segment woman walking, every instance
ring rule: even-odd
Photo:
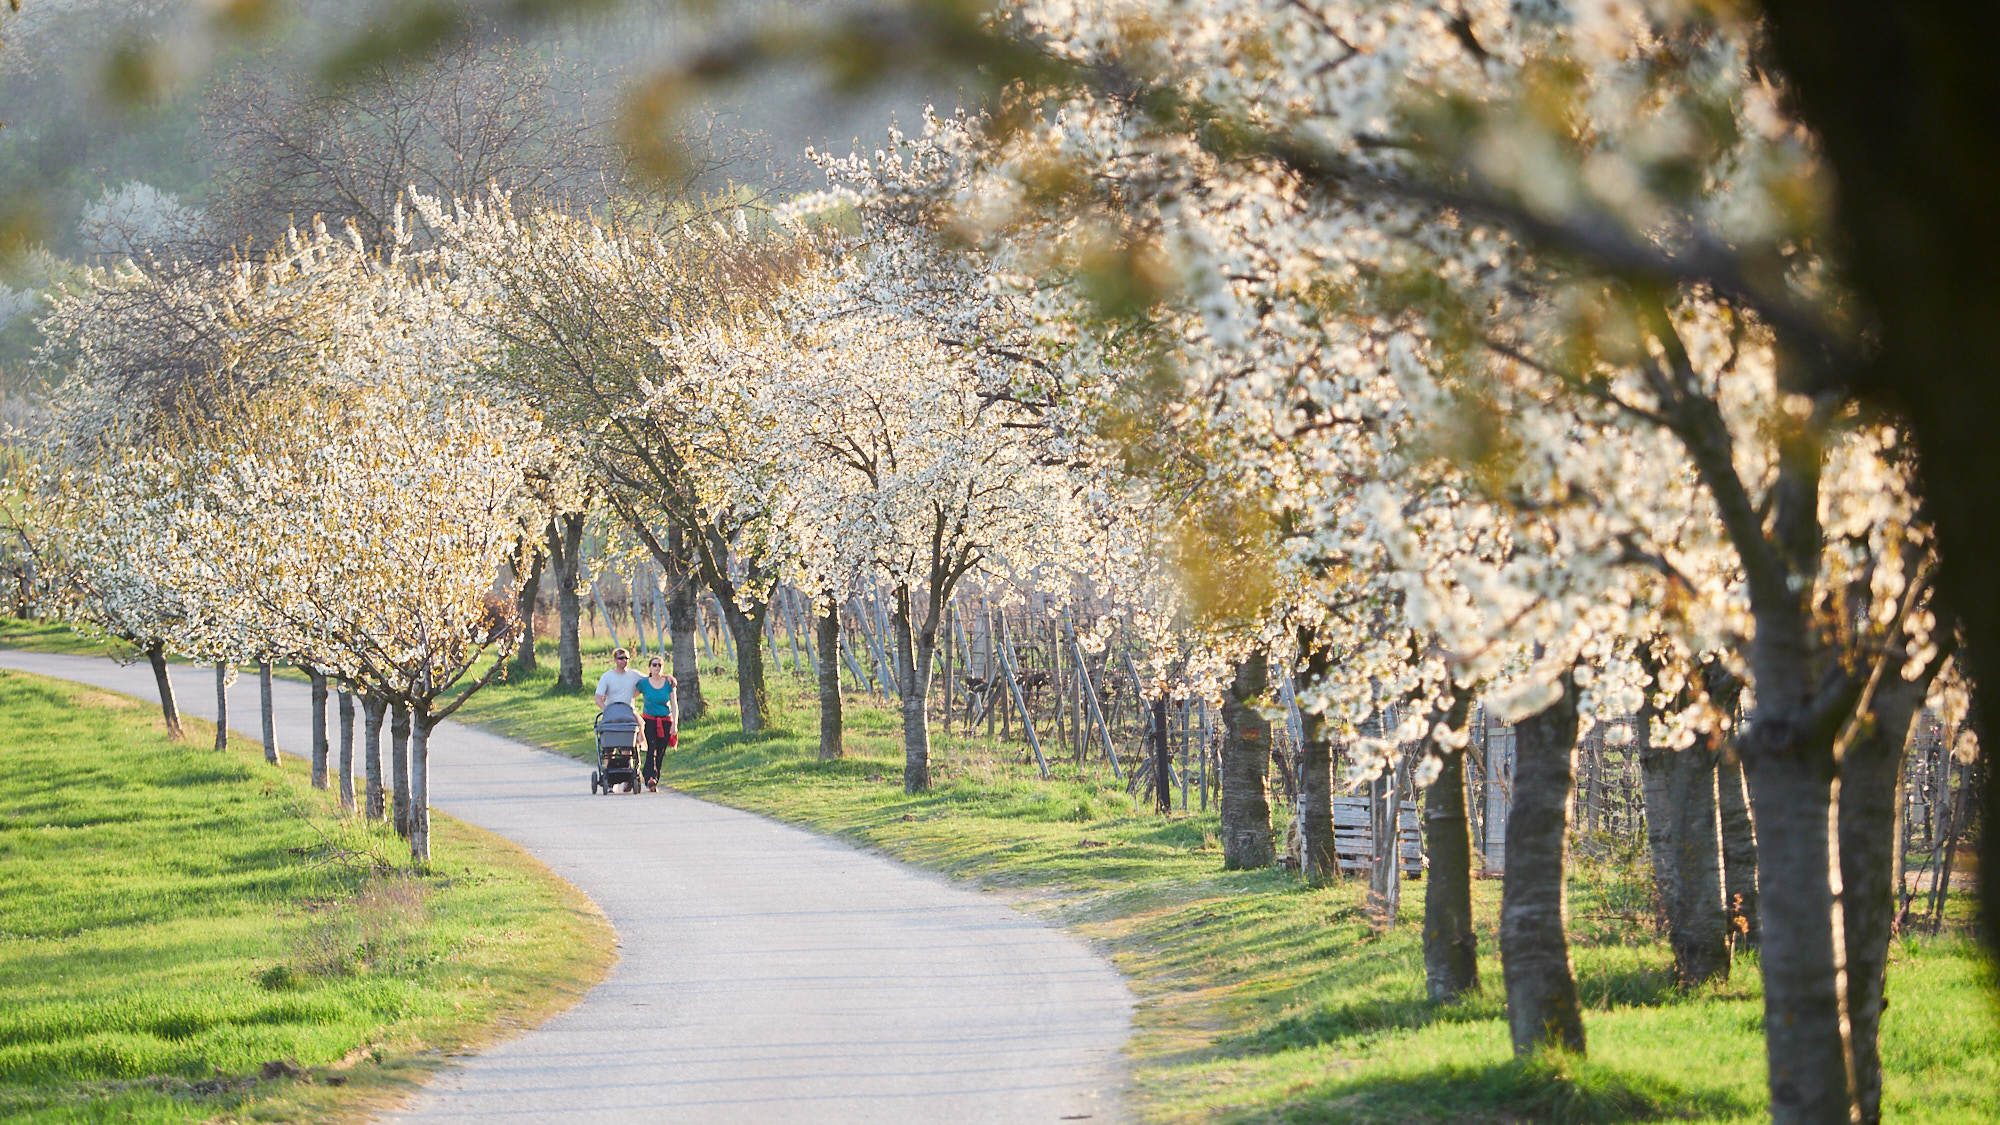
[[[642,724],[645,732],[646,752],[642,769],[642,776],[648,792],[656,792],[665,750],[677,745],[674,698],[675,678],[665,673],[661,656],[654,656],[649,659],[647,676],[639,681],[638,692],[643,700]]]

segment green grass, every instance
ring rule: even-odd
[[[1643,869],[1583,865],[1572,874],[1572,946],[1590,1041],[1589,1059],[1510,1057],[1497,952],[1498,881],[1475,884],[1484,991],[1458,1006],[1436,1007],[1424,1000],[1420,928],[1423,882],[1407,881],[1399,924],[1384,932],[1369,923],[1357,884],[1310,890],[1282,871],[1223,873],[1214,812],[1158,816],[1141,810],[1105,770],[1062,765],[1044,782],[1021,746],[937,734],[930,794],[904,796],[898,716],[876,703],[850,694],[845,759],[818,762],[816,705],[805,682],[773,670],[774,723],[761,738],[740,734],[729,670],[705,661],[704,684],[713,712],[687,728],[664,778],[683,791],[801,824],[997,890],[1100,943],[1140,995],[1130,1095],[1145,1119],[1161,1122],[1610,1122],[1655,1120],[1745,1122],[1765,1120],[1761,993],[1754,952],[1740,958],[1730,981],[1684,997],[1672,988],[1666,943],[1649,926],[1650,887]],[[1962,934],[1898,944],[1883,1039],[1889,1119],[1920,1123],[1988,1120],[2000,1077],[2000,1028],[1985,960]],[[547,658],[538,670],[475,696],[461,718],[588,760],[590,700],[555,692]],[[608,664],[604,642],[587,645],[590,680]]]
[[[610,931],[588,901],[505,840],[442,817],[435,821],[438,861],[422,872],[399,868],[387,858],[405,854],[392,831],[340,818],[336,802],[306,785],[299,762],[266,767],[250,745],[214,753],[212,727],[192,721],[185,746],[166,742],[155,707],[95,690],[11,672],[0,676],[0,1022],[0,1118],[30,1122],[343,1119],[381,1108],[457,1053],[565,1008],[605,971],[612,956]]]
[[[126,657],[139,655],[130,646],[100,638],[85,635],[61,623],[33,621],[0,615],[0,647],[40,652],[81,655],[96,655],[109,654]]]
[[[904,796],[897,715],[873,701],[849,695],[847,758],[817,762],[817,719],[809,685],[774,670],[774,728],[759,738],[740,734],[728,670],[705,661],[704,686],[714,712],[686,728],[665,780],[683,791],[791,821],[993,889],[1098,943],[1126,973],[1141,1001],[1131,1048],[1133,1105],[1155,1122],[1478,1122],[1759,1121],[1765,1119],[1760,986],[1754,954],[1740,959],[1730,981],[1686,997],[1671,988],[1667,947],[1647,922],[1651,890],[1642,869],[1582,865],[1572,874],[1572,943],[1590,1042],[1589,1059],[1511,1059],[1497,956],[1498,882],[1475,884],[1484,991],[1464,1003],[1440,1009],[1424,1001],[1420,930],[1422,882],[1407,882],[1399,924],[1383,932],[1368,922],[1358,885],[1308,890],[1283,871],[1223,873],[1213,812],[1160,817],[1140,809],[1100,766],[1058,765],[1054,779],[1039,780],[1023,746],[943,735],[935,738],[932,793]],[[1986,963],[1963,935],[1902,941],[1895,950],[1883,1039],[1889,1119],[1918,1122],[1988,1121],[2000,1076],[2000,1028]],[[589,697],[556,693],[546,651],[541,669],[478,694],[459,717],[584,760],[591,758]],[[587,643],[589,680],[607,666],[608,640]]]

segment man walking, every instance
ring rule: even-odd
[[[614,667],[603,674],[598,681],[595,694],[595,702],[601,713],[610,702],[622,702],[636,711],[635,695],[643,675],[629,668],[630,653],[621,646],[613,651]]]

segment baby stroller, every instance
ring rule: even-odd
[[[607,704],[594,723],[598,763],[591,775],[591,793],[610,794],[615,786],[623,784],[627,793],[637,792],[641,783],[638,758],[640,731],[639,718],[628,703],[615,701]]]

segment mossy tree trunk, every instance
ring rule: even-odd
[[[275,765],[279,764],[279,750],[276,736],[272,694],[272,666],[269,659],[259,661],[260,711],[264,757],[268,764]]]
[[[1465,747],[1449,748],[1432,742],[1428,749],[1441,761],[1441,770],[1425,792],[1424,819],[1425,842],[1429,858],[1424,901],[1423,941],[1427,997],[1434,1003],[1447,1003],[1478,989],[1477,940],[1473,925],[1471,894],[1472,860],[1465,787]],[[1473,701],[1473,691],[1455,688],[1451,709],[1444,720],[1448,730],[1464,730]]]
[[[1506,861],[1499,940],[1511,1038],[1516,1055],[1526,1055],[1549,1045],[1582,1055],[1585,1050],[1585,1037],[1566,935],[1566,846],[1570,820],[1578,717],[1573,676],[1564,674],[1560,698],[1517,724],[1513,799],[1506,830]]]
[[[411,849],[412,862],[419,865],[427,863],[431,857],[429,832],[428,783],[428,757],[434,721],[425,702],[407,708],[409,730],[410,788],[407,834]]]
[[[522,623],[521,635],[517,645],[514,662],[517,670],[523,673],[532,673],[538,666],[536,647],[536,609],[541,579],[545,566],[545,553],[524,548],[522,552],[528,556],[527,569],[517,596],[516,607]]]
[[[233,677],[233,670],[227,663],[219,661],[214,665],[216,709],[214,749],[218,752],[224,751],[227,746],[229,715],[227,689]]]
[[[390,703],[391,759],[393,818],[397,833],[407,838],[409,834],[411,805],[409,741],[411,730],[411,715],[407,704],[399,700]]]
[[[327,677],[316,669],[308,668],[310,688],[311,734],[310,780],[313,788],[323,790],[330,787],[330,747],[327,714],[329,695]]]
[[[1301,749],[1299,807],[1301,877],[1308,885],[1323,886],[1339,880],[1332,805],[1332,743],[1322,714],[1300,711]],[[1318,643],[1310,630],[1301,629],[1298,635],[1299,649],[1303,654],[1304,687],[1310,688],[1325,677],[1331,668],[1331,654]]]
[[[559,516],[547,528],[549,570],[557,586],[558,634],[558,669],[556,687],[558,691],[579,692],[584,688],[584,673],[580,647],[582,600],[579,590],[581,541],[586,517],[581,512]]]
[[[820,760],[833,760],[843,757],[843,701],[839,676],[840,610],[838,601],[829,593],[826,599],[828,609],[815,615],[817,642],[820,655],[817,677],[818,684],[819,738],[818,756]]]
[[[338,694],[339,747],[337,785],[343,812],[352,814],[356,807],[356,794],[354,778],[355,708],[354,693],[343,688]]]
[[[1268,687],[1268,658],[1259,651],[1240,661],[1222,704],[1223,738],[1219,754],[1220,776],[1219,812],[1225,870],[1265,868],[1274,862],[1275,852],[1266,784],[1271,752],[1271,725],[1256,707]]]
[[[167,735],[171,741],[180,742],[185,739],[176,697],[170,676],[163,643],[155,639],[146,649],[146,654],[155,678]]]
[[[667,594],[666,599],[671,652],[676,684],[676,703],[679,720],[683,723],[698,721],[706,712],[696,640],[699,623],[698,599],[699,589],[689,569],[687,558],[686,534],[676,522],[669,525],[661,566],[666,576]]]
[[[386,703],[381,697],[370,694],[362,698],[363,724],[363,768],[365,789],[364,816],[368,821],[381,822],[386,816],[386,797],[381,747],[383,726],[386,715]]]

